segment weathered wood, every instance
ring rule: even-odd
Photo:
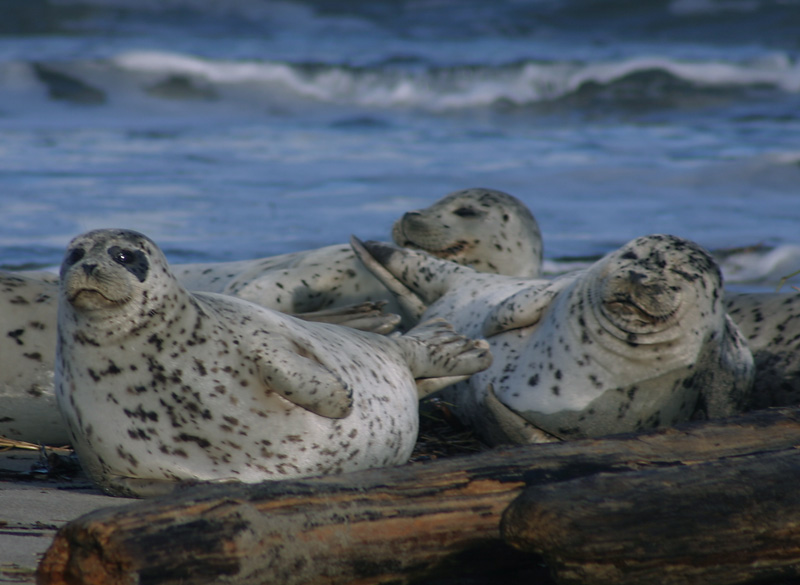
[[[251,485],[198,486],[164,498],[98,511],[75,520],[62,528],[39,567],[40,584],[83,583],[87,585],[207,583],[360,583],[409,582],[431,574],[469,551],[498,546],[500,515],[526,485],[566,484],[573,479],[604,473],[619,473],[669,466],[679,471],[690,469],[698,462],[776,452],[800,445],[800,409],[777,409],[723,421],[714,421],[635,435],[494,450],[471,456],[322,478]]]
[[[591,583],[595,585],[686,585],[763,583],[800,576],[800,450],[791,447],[779,452],[731,458],[687,466],[649,469],[618,474],[601,474],[552,485],[529,487],[509,507],[503,517],[502,532],[507,542],[522,550],[542,555],[562,583]]]

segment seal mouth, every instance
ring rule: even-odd
[[[467,247],[467,243],[462,241],[456,243],[450,247],[437,249],[428,247],[425,246],[407,239],[406,239],[402,245],[403,247],[422,251],[443,259],[447,259],[460,255]]]
[[[621,316],[642,327],[664,324],[674,317],[677,312],[677,307],[662,311],[656,311],[655,308],[649,309],[636,302],[632,296],[628,294],[618,294],[603,303],[606,309],[612,313]]]
[[[72,294],[68,296],[68,300],[73,306],[84,309],[91,309],[106,308],[121,305],[125,303],[127,299],[118,300],[109,298],[97,289],[84,287],[79,289]]]
[[[647,334],[659,332],[671,327],[680,311],[682,303],[681,287],[669,286],[669,283],[657,278],[653,279],[647,277],[644,273],[628,270],[606,282],[601,299],[602,310],[606,317],[617,329],[628,334]]]

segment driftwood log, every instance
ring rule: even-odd
[[[731,458],[681,467],[672,467],[617,474],[601,474],[554,485],[530,487],[506,509],[501,531],[507,542],[523,550],[543,555],[561,582],[606,585],[658,584],[663,585],[766,583],[800,577],[800,449],[790,448],[775,452]]]
[[[585,484],[583,507],[603,510],[591,527],[619,515],[617,543],[627,537],[631,548],[608,546],[618,561],[606,560],[624,575],[628,556],[637,547],[664,551],[656,561],[662,571],[674,567],[678,573],[689,563],[700,573],[740,554],[740,549],[725,543],[748,522],[760,546],[775,549],[762,558],[786,574],[800,567],[800,520],[792,491],[782,479],[791,471],[797,487],[797,447],[800,443],[800,409],[774,409],[730,419],[688,425],[646,433],[564,443],[519,447],[398,467],[314,479],[246,485],[197,486],[166,497],[93,512],[62,527],[39,566],[39,584],[82,583],[88,585],[208,583],[355,584],[429,582],[436,574],[478,561],[494,575],[503,574],[507,560],[538,567],[537,556],[504,556],[499,520],[510,503],[525,490],[544,489],[556,503],[561,487]],[[658,511],[662,497],[671,511],[660,516],[683,515],[684,524],[675,519],[674,530],[690,530],[705,546],[666,546],[677,534],[639,528],[642,519],[631,513],[644,497],[643,514]],[[519,502],[512,529],[510,515],[504,527],[513,543],[526,548],[538,509],[529,508],[537,493],[528,490]],[[568,540],[571,524],[546,516],[559,527],[552,530],[563,539],[555,545],[580,550],[585,533]],[[567,562],[543,549],[555,562],[557,579],[583,581],[580,571],[562,572]],[[733,493],[720,485],[763,486],[762,492],[735,491],[741,497],[721,499],[719,493]],[[790,514],[770,513],[768,520],[754,504],[768,500],[774,512],[787,502]],[[703,467],[708,469],[705,483],[679,479]],[[674,473],[668,480],[648,480],[649,471]],[[746,476],[760,459],[766,463],[753,481]],[[746,575],[752,557],[737,568],[737,576]],[[729,505],[749,510],[733,518]],[[592,564],[596,557],[573,555]],[[723,583],[717,571],[709,582]],[[566,496],[559,511],[570,507]],[[753,569],[753,578],[766,574]]]

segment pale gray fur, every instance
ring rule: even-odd
[[[58,284],[56,275],[45,273],[18,273],[0,272],[0,302],[4,307],[0,314],[0,435],[16,440],[53,445],[68,444],[68,435],[58,412],[53,387],[53,368],[55,351]]]
[[[503,192],[481,187],[453,192],[426,208],[407,213],[394,224],[393,237],[398,245],[425,250],[440,258],[471,266],[481,271],[523,276],[539,276],[542,262],[542,242],[539,227],[530,211],[516,198]],[[394,298],[355,257],[349,245],[334,245],[327,247],[273,257],[238,262],[174,265],[175,276],[190,290],[215,292],[233,295],[282,312],[296,314],[371,301],[387,301],[385,312],[397,313]]]
[[[753,407],[760,408],[800,404],[800,293],[728,293],[724,296],[726,309],[741,331],[753,355],[756,372],[753,393],[754,398]]]
[[[409,457],[418,433],[418,396],[469,376],[492,361],[486,342],[464,339],[440,320],[421,324],[404,336],[386,337],[331,325],[306,322],[234,297],[209,293],[190,293],[178,283],[159,248],[144,235],[126,230],[96,230],[73,239],[62,264],[56,361],[56,397],[80,461],[90,477],[111,494],[148,496],[163,493],[183,480],[256,481],[332,473],[403,463]]]
[[[335,245],[318,249],[259,259],[219,263],[173,265],[173,270],[187,289],[229,294],[313,321],[332,322],[366,330],[385,332],[397,325],[399,319],[393,315],[399,311],[392,295],[356,259],[349,245]],[[9,279],[0,291],[0,302],[7,334],[0,346],[0,420],[0,433],[16,439],[62,445],[69,439],[56,411],[52,380],[55,346],[57,274],[41,273],[5,273]],[[522,275],[539,274],[542,254],[541,235],[536,221],[524,204],[509,194],[490,189],[474,188],[451,193],[428,207],[408,213],[396,221],[394,233],[404,244],[428,249],[442,257],[486,271]],[[389,303],[379,315],[373,305],[360,305],[368,301]],[[349,306],[357,303],[359,307],[351,314]]]
[[[486,335],[495,358],[492,366],[446,393],[455,413],[489,443],[530,442],[603,435],[673,424],[692,417],[729,415],[747,407],[753,374],[753,360],[741,336],[722,306],[720,272],[709,255],[694,243],[671,236],[656,235],[636,239],[584,270],[550,281],[483,274],[415,252],[375,242],[353,246],[368,266],[403,298],[409,312],[421,318],[445,317],[465,336]]]

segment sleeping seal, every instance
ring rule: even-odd
[[[82,466],[98,485],[111,494],[145,496],[166,492],[183,480],[236,480],[248,482],[332,473],[404,463],[409,457],[418,433],[418,396],[464,378],[492,362],[487,343],[463,338],[441,321],[426,322],[404,336],[387,337],[326,324],[306,322],[230,296],[189,292],[175,279],[161,250],[147,237],[131,230],[93,230],[71,241],[61,267],[55,378],[56,398]]]
[[[463,335],[487,337],[494,357],[493,365],[446,393],[457,415],[490,444],[535,442],[586,437],[665,426],[697,416],[720,417],[746,408],[753,375],[753,360],[738,330],[723,309],[721,274],[709,254],[690,241],[667,235],[654,235],[635,239],[584,270],[549,281],[484,274],[419,253],[376,242],[352,243],[360,258],[399,297],[408,313],[420,318],[444,317]]]
[[[537,222],[525,205],[513,196],[500,191],[482,188],[472,188],[451,193],[427,208],[409,212],[395,222],[392,235],[398,245],[423,250],[441,258],[485,272],[522,276],[539,276],[542,262],[542,240]],[[285,313],[297,314],[372,301],[387,301],[386,313],[397,313],[393,297],[356,259],[350,246],[345,244],[266,258],[225,263],[181,264],[172,267],[176,276],[189,290],[223,293],[236,296]]]

